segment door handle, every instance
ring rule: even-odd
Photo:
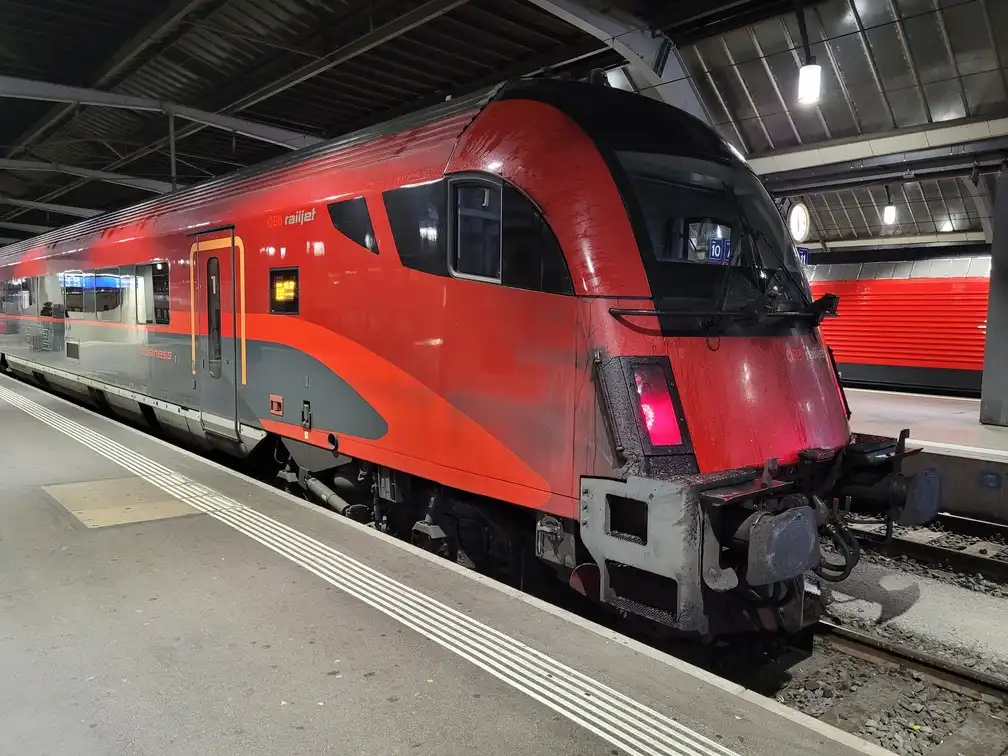
[[[206,360],[205,356],[202,360],[202,369],[205,370],[206,368]]]

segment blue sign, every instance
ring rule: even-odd
[[[728,263],[731,256],[731,243],[729,238],[709,238],[707,245],[707,262]]]
[[[796,247],[797,251],[800,262],[803,265],[808,265],[809,257],[809,252],[808,248]]]
[[[58,278],[63,288],[100,289],[129,289],[131,277],[102,274],[98,275],[93,274],[59,273]]]

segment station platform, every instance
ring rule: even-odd
[[[938,396],[860,389],[845,389],[852,414],[851,423],[853,431],[893,436],[902,428],[910,428],[910,437],[916,445],[931,453],[968,456],[1001,462],[1008,462],[1008,428],[984,425],[979,422],[980,400],[972,398]]]
[[[846,756],[889,752],[625,637],[25,384],[0,375],[0,671],[0,754],[350,754],[666,754],[678,756]]]
[[[949,397],[860,389],[845,389],[851,412],[850,424],[853,431],[862,433],[895,436],[904,428],[909,428],[911,445],[922,449],[922,454],[907,461],[905,469],[908,473],[927,466],[938,467],[943,476],[943,510],[953,514],[1008,523],[1008,428],[984,425],[979,422],[980,400],[971,398]]]

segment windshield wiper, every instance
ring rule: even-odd
[[[745,250],[745,242],[748,241],[754,258],[753,263],[756,268],[763,269],[758,242],[762,241],[767,247],[792,286],[804,308],[812,304],[806,295],[802,284],[788,266],[782,256],[762,231],[754,228],[744,210],[740,199],[732,186],[722,180],[721,189],[732,204],[739,224],[742,237],[742,250]],[[772,299],[769,293],[761,290],[762,299],[766,304],[770,304]],[[726,276],[726,286],[722,305],[727,298],[728,288]],[[736,251],[732,249],[732,259]],[[729,259],[729,268],[732,263]]]
[[[800,298],[804,307],[810,306],[813,302],[806,297],[802,284],[788,266],[780,254],[762,231],[753,229],[750,225],[749,229],[752,237],[758,241],[763,241],[780,266],[779,270],[785,274]]]

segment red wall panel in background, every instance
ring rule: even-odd
[[[846,363],[974,370],[983,370],[989,280],[979,278],[918,278],[812,282],[812,289],[816,297],[828,292],[840,295],[838,317],[826,319],[821,326],[824,339],[833,350],[837,363]]]

